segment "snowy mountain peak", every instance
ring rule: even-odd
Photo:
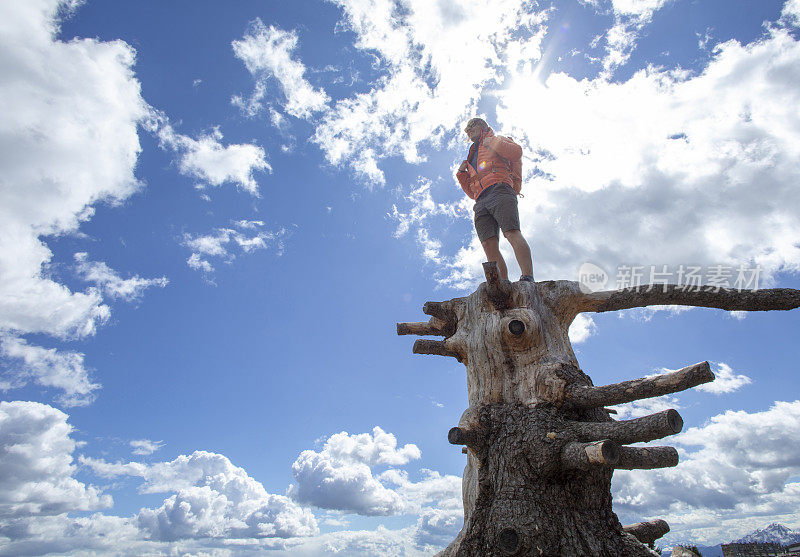
[[[800,532],[796,532],[779,523],[773,523],[765,528],[757,530],[735,541],[734,543],[777,543],[786,545],[800,542]]]

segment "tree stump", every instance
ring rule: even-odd
[[[467,446],[467,463],[463,477],[464,526],[456,539],[439,555],[443,557],[508,556],[656,556],[647,546],[670,529],[663,520],[623,527],[612,509],[610,486],[614,469],[652,469],[678,465],[677,451],[671,447],[631,447],[625,445],[655,440],[680,432],[684,422],[673,409],[632,420],[613,421],[606,406],[677,392],[714,380],[707,361],[671,373],[599,387],[580,369],[567,333],[576,314],[587,311],[601,312],[664,304],[697,306],[746,311],[795,308],[800,306],[800,291],[789,289],[742,291],[722,289],[687,291],[673,285],[651,286],[587,294],[573,281],[511,282],[499,278],[495,262],[483,266],[487,280],[471,295],[442,302],[426,302],[422,312],[432,317],[425,323],[397,323],[398,334],[442,336],[444,340],[417,339],[413,352],[454,357],[466,366],[469,407],[448,434],[450,443]]]

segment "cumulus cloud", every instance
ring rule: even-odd
[[[77,5],[56,0],[33,0],[20,3],[4,3],[0,20],[0,62],[4,69],[4,86],[0,92],[0,104],[5,108],[0,124],[0,300],[0,329],[19,333],[43,333],[65,337],[92,334],[98,325],[110,314],[98,291],[75,292],[50,278],[46,269],[53,255],[41,239],[46,236],[76,232],[80,224],[92,216],[95,203],[119,203],[140,189],[133,172],[140,149],[136,126],[149,110],[140,93],[140,85],[133,75],[134,51],[122,41],[103,42],[93,39],[57,40],[59,8]]]
[[[464,517],[461,506],[461,478],[450,475],[442,475],[434,471],[423,469],[419,481],[412,481],[407,471],[397,468],[421,457],[419,449],[413,443],[398,447],[395,436],[376,426],[371,433],[353,435],[343,432],[330,436],[319,451],[307,450],[301,453],[291,467],[297,484],[290,487],[289,495],[299,502],[322,508],[373,516],[404,514],[417,514],[428,518],[418,524],[420,543],[433,545],[437,529],[447,530],[449,523]],[[391,467],[379,473],[373,469],[380,466]]]
[[[73,463],[73,453],[77,444],[70,436],[73,427],[67,423],[68,416],[59,410],[41,403],[18,401],[10,402],[0,401],[0,519],[4,520],[35,515],[55,515],[71,511],[86,511],[111,507],[112,499],[93,486],[88,486],[73,477],[77,468]]]
[[[800,484],[796,480],[800,470],[800,401],[779,402],[767,410],[759,412],[731,411],[712,417],[706,425],[690,429],[669,440],[680,448],[681,462],[676,468],[650,471],[616,471],[614,477],[613,488],[615,511],[631,520],[647,517],[662,517],[670,523],[672,530],[666,541],[691,539],[699,543],[716,543],[721,539],[729,539],[745,533],[755,523],[766,520],[778,520],[794,523],[799,519],[796,502],[800,491]]]
[[[399,499],[398,512],[416,517],[416,524],[398,529],[378,528],[320,534],[315,516],[289,497],[267,493],[262,484],[221,454],[199,451],[163,463],[113,462],[81,455],[80,465],[100,478],[140,477],[139,493],[147,494],[169,493],[160,506],[143,508],[131,518],[97,514],[73,517],[66,513],[109,507],[112,499],[95,488],[76,481],[72,455],[77,444],[71,439],[66,413],[38,403],[4,403],[0,404],[0,489],[5,497],[0,496],[0,554],[68,553],[73,550],[146,554],[164,553],[255,554],[267,550],[283,550],[292,555],[426,555],[438,550],[458,533],[462,523],[460,478],[422,469],[419,481],[410,480],[406,471],[395,469],[421,457],[418,448],[411,443],[399,447],[394,436],[378,428],[367,434],[351,435],[342,432],[328,438],[321,452],[336,466],[357,463],[367,467],[391,467],[372,477]],[[132,441],[130,446],[148,451],[161,445],[148,439]]]
[[[231,183],[255,196],[259,196],[259,188],[253,173],[260,171],[272,171],[263,148],[253,144],[222,144],[223,135],[217,126],[209,133],[200,135],[197,139],[176,132],[173,127],[162,114],[153,114],[148,122],[148,126],[158,137],[162,148],[171,150],[178,155],[178,167],[181,174],[200,180],[198,187],[213,186],[217,187],[227,183]]]
[[[262,109],[266,98],[270,79],[275,79],[281,87],[285,99],[283,105],[286,112],[295,117],[306,118],[326,108],[329,98],[324,91],[313,87],[305,78],[306,69],[303,63],[295,59],[293,55],[298,45],[298,37],[295,32],[282,30],[271,26],[267,27],[260,19],[256,19],[251,25],[244,38],[233,42],[232,46],[236,57],[242,61],[255,80],[255,90],[249,99],[245,100],[240,97],[234,97],[234,104],[241,106],[249,115],[254,115]],[[273,120],[283,117],[272,107]]]
[[[416,482],[410,480],[407,472],[395,469],[390,469],[378,475],[381,482],[387,485],[393,485],[395,490],[403,499],[406,512],[423,513],[428,509],[435,509],[458,513],[462,513],[461,486],[461,478],[453,475],[442,475],[438,472],[426,469],[421,470],[421,478]]]
[[[371,467],[378,465],[402,465],[421,456],[419,449],[413,444],[408,444],[397,450],[397,438],[376,426],[371,433],[353,435],[343,432],[331,436],[320,451],[307,450],[302,452],[291,467],[297,484],[290,487],[289,494],[299,502],[327,509],[345,510],[366,515],[388,515],[400,512],[404,504],[402,497],[373,476]]]
[[[287,497],[268,493],[261,483],[249,476],[244,469],[235,466],[223,455],[202,451],[196,451],[190,455],[182,455],[172,461],[149,464],[135,463],[109,463],[102,460],[83,457],[80,462],[102,477],[132,476],[141,477],[144,481],[139,489],[143,493],[175,492],[156,509],[142,508],[136,517],[138,525],[151,539],[165,541],[193,538],[291,538],[314,535],[319,531],[313,513],[300,507]]]
[[[66,407],[89,405],[95,398],[100,385],[92,382],[84,362],[84,354],[72,351],[59,351],[53,348],[46,348],[30,344],[24,339],[9,335],[0,335],[0,355],[5,360],[4,365],[10,372],[6,385],[0,385],[4,390],[21,387],[32,381],[40,386],[61,390],[62,394],[57,397],[57,401]]]
[[[419,517],[415,534],[415,542],[419,546],[429,550],[439,547],[445,547],[456,538],[463,525],[463,509],[448,508],[450,509],[433,508],[424,510]]]
[[[282,255],[284,248],[284,238],[288,236],[288,230],[282,228],[275,231],[269,231],[263,230],[256,233],[251,232],[264,227],[264,223],[260,221],[241,220],[234,223],[235,228],[217,228],[211,234],[199,235],[184,234],[183,244],[193,251],[186,263],[192,268],[207,273],[213,272],[214,268],[208,259],[213,257],[229,263],[236,258],[236,252],[248,253],[258,250],[272,248],[276,251],[277,255]]]
[[[103,293],[112,298],[119,298],[128,302],[140,299],[146,289],[154,286],[165,287],[169,282],[166,277],[151,279],[144,279],[136,275],[128,279],[123,279],[104,262],[88,261],[88,253],[80,252],[73,255],[76,262],[76,269],[80,277],[85,281],[92,282],[101,289]]]
[[[328,453],[332,458],[342,460],[357,460],[370,466],[381,465],[403,465],[412,460],[419,459],[422,453],[414,444],[407,444],[398,449],[396,437],[377,426],[373,428],[372,434],[366,433],[352,435],[342,432],[333,435],[326,441],[323,451]]]
[[[525,160],[527,176],[519,206],[523,233],[534,250],[536,276],[540,279],[575,279],[575,270],[588,260],[615,275],[619,265],[668,265],[673,272],[681,265],[701,265],[704,277],[716,265],[728,266],[733,281],[740,266],[760,270],[760,287],[767,285],[776,271],[800,270],[800,247],[792,240],[800,226],[800,202],[794,188],[800,177],[800,121],[793,109],[800,101],[800,93],[792,78],[800,71],[800,44],[784,29],[770,29],[764,38],[745,45],[732,41],[717,45],[707,66],[698,74],[649,68],[639,72],[625,82],[612,84],[600,79],[578,80],[560,72],[551,75],[543,84],[535,73],[519,72],[498,106],[499,128],[518,139],[532,160]],[[457,287],[470,287],[480,280],[480,263],[484,254],[475,238],[455,253],[442,252],[439,262],[447,273],[444,282]],[[500,242],[507,261],[514,261],[509,246]],[[422,222],[429,228],[442,219],[434,216]]]
[[[414,555],[435,553],[455,537],[463,524],[460,477],[422,469],[418,481],[411,480],[407,471],[397,468],[421,457],[419,449],[410,443],[398,448],[395,436],[375,426],[372,433],[353,435],[343,432],[330,436],[319,451],[303,451],[292,467],[298,485],[290,487],[289,494],[298,501],[319,507],[367,515],[417,515],[416,526],[390,531],[381,526],[375,531],[343,531],[319,536],[293,548],[293,555],[313,555],[343,552],[348,555]],[[379,473],[373,469],[378,466],[393,466]]]

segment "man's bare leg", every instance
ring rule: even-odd
[[[520,230],[512,230],[503,233],[511,245],[521,270],[521,275],[533,276],[533,270],[531,250]]]
[[[497,262],[499,274],[502,279],[508,279],[508,274],[507,267],[499,248],[499,236],[492,236],[481,243],[487,258],[488,263],[493,261]]]

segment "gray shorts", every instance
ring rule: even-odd
[[[474,221],[477,234],[481,242],[498,235],[500,228],[505,232],[520,229],[519,218],[516,193],[510,185],[503,183],[498,183],[484,191],[474,205]]]

